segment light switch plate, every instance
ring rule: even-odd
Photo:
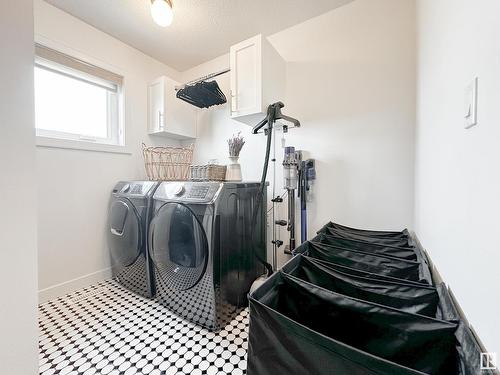
[[[467,129],[473,126],[477,125],[477,99],[478,81],[477,77],[466,87],[465,94],[464,119],[465,119],[464,128]]]

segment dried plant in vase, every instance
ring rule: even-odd
[[[244,138],[238,133],[237,135],[233,135],[232,138],[228,139],[229,153],[230,164],[228,165],[226,173],[226,181],[241,181],[242,179],[241,171],[241,167],[238,161],[239,155],[242,148],[245,143]]]
[[[245,143],[244,138],[240,135],[241,133],[240,132],[236,135],[233,134],[232,138],[228,139],[229,151],[229,156],[232,157],[239,157],[239,154],[242,148]]]

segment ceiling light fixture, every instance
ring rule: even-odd
[[[173,17],[173,12],[172,8],[173,8],[172,0],[151,0],[151,15],[156,24],[162,27],[167,27],[172,23]]]

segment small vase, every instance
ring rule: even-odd
[[[235,156],[229,156],[230,162],[227,167],[226,174],[226,181],[242,181],[241,165],[238,162],[239,157]]]

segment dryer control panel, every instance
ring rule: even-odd
[[[191,199],[206,199],[209,194],[210,190],[210,186],[204,185],[198,186],[194,185],[196,186],[192,186],[187,195],[186,198]]]
[[[191,203],[209,204],[214,201],[222,187],[222,183],[216,182],[163,182],[156,191],[153,198],[157,200],[172,201]]]

